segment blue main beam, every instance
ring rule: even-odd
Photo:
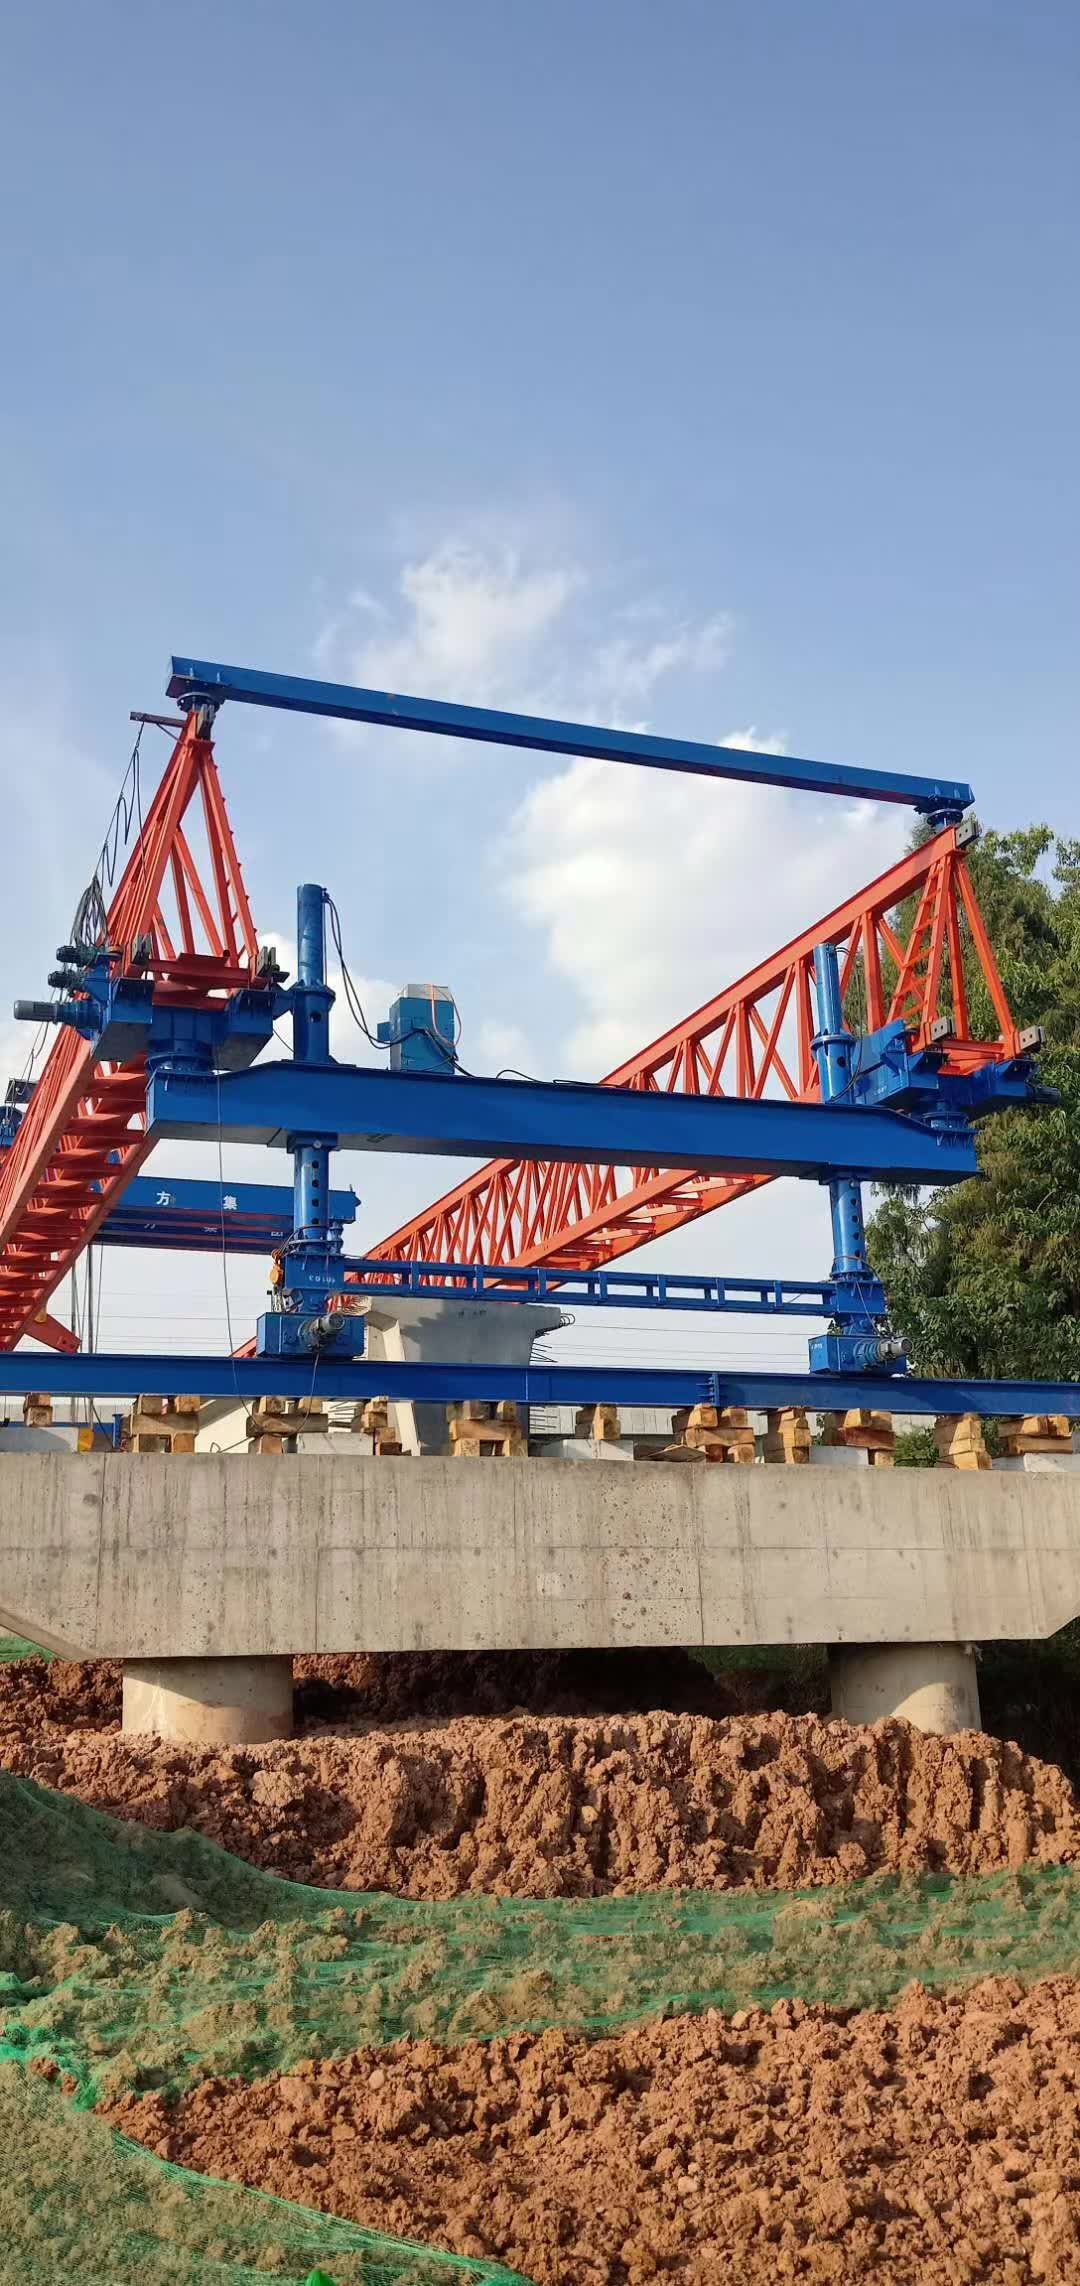
[[[96,1235],[98,1244],[195,1252],[260,1254],[285,1243],[293,1231],[293,1195],[292,1186],[163,1177],[134,1177]],[[353,1189],[332,1191],[328,1216],[333,1223],[352,1224],[359,1202]]]
[[[931,1129],[906,1115],[836,1103],[825,1105],[429,1074],[331,1064],[274,1063],[207,1077],[163,1070],[151,1076],[147,1099],[148,1124],[153,1136],[287,1146],[289,1136],[315,1137],[342,1149],[692,1170],[705,1174],[773,1174],[826,1180],[839,1173],[877,1182],[942,1184],[966,1179],[978,1171],[972,1135]]]
[[[414,1261],[394,1262],[374,1257],[345,1259],[342,1270],[359,1281],[356,1289],[374,1301],[402,1296],[437,1300],[486,1299],[505,1303],[550,1302],[576,1307],[591,1306],[807,1317],[833,1314],[837,1295],[833,1282],[626,1271],[554,1269],[542,1266],[526,1268]]]
[[[870,799],[910,806],[924,815],[959,815],[973,800],[972,788],[961,781],[833,764],[791,756],[774,756],[718,744],[681,740],[426,699],[176,656],[172,657],[168,696],[181,701],[202,693],[217,702],[229,699],[264,707],[571,756],[580,756],[856,799]]]
[[[696,1404],[741,1405],[756,1411],[785,1406],[834,1410],[871,1406],[906,1414],[976,1414],[992,1417],[1054,1412],[1080,1419],[1080,1382],[900,1379],[883,1375],[614,1367],[605,1364],[511,1366],[366,1360],[333,1362],[324,1357],[272,1358],[188,1355],[63,1354],[38,1350],[0,1354],[0,1397],[42,1390],[60,1396],[124,1397],[194,1391],[206,1398],[234,1397],[245,1404],[262,1395],[362,1400],[381,1395],[393,1401],[446,1403],[464,1398],[529,1405],[578,1405],[597,1402],[670,1409]]]

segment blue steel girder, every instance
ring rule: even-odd
[[[290,1137],[318,1138],[334,1147],[367,1151],[684,1169],[703,1174],[748,1172],[828,1180],[838,1172],[876,1182],[944,1184],[964,1180],[978,1172],[974,1141],[969,1133],[937,1130],[890,1111],[776,1101],[389,1071],[337,1064],[273,1063],[218,1076],[161,1070],[151,1075],[147,1099],[148,1127],[154,1138],[219,1139],[287,1147]]]
[[[404,1297],[453,1301],[480,1299],[506,1303],[549,1302],[575,1308],[598,1307],[804,1317],[834,1314],[836,1296],[832,1281],[797,1280],[628,1271],[555,1270],[542,1266],[523,1268],[471,1264],[388,1261],[374,1257],[343,1259],[344,1292],[374,1301]]]
[[[975,1413],[987,1418],[1053,1412],[1080,1419],[1080,1383],[965,1379],[939,1381],[860,1372],[845,1374],[625,1367],[600,1364],[505,1366],[487,1364],[333,1360],[325,1356],[250,1357],[187,1355],[64,1354],[34,1350],[0,1354],[0,1398],[40,1390],[61,1396],[127,1397],[197,1390],[204,1398],[234,1397],[243,1404],[265,1394],[360,1401],[379,1395],[394,1401],[444,1403],[467,1398],[524,1405],[577,1405],[596,1402],[675,1409],[692,1404],[741,1405],[753,1410],[799,1405],[816,1411],[868,1406],[925,1415]]]
[[[168,696],[182,702],[233,700],[265,707],[570,756],[580,756],[856,799],[871,799],[906,805],[925,815],[956,820],[974,799],[970,785],[949,779],[834,764],[791,756],[774,756],[718,744],[674,739],[275,674],[249,668],[173,656]]]
[[[293,1193],[292,1186],[180,1178],[135,1176],[97,1233],[98,1244],[182,1251],[251,1254],[265,1253],[289,1240],[293,1229]],[[331,1222],[353,1224],[359,1202],[353,1189],[331,1191],[328,1204]]]

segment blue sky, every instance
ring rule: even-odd
[[[56,2],[8,15],[1,227],[6,348],[0,375],[0,657],[8,871],[2,999],[37,991],[87,875],[127,756],[129,707],[159,705],[170,650],[578,714],[972,779],[984,818],[1006,826],[1040,816],[1077,833],[1077,135],[1080,23],[1075,7],[968,0],[756,0],[755,6],[633,0],[286,5]],[[598,1073],[889,861],[904,824],[785,796],[544,770],[542,758],[442,748],[232,710],[220,718],[218,753],[259,923],[287,937],[297,875],[327,880],[344,912],[349,960],[377,994],[412,975],[452,984],[474,1062]],[[686,1266],[806,1272],[827,1266],[820,1200],[775,1189],[675,1243]],[[220,1340],[218,1266],[196,1263],[172,1287],[112,1258],[113,1338]],[[429,1165],[353,1167],[371,1240],[437,1187]],[[258,1278],[235,1271],[240,1314],[254,1308]]]

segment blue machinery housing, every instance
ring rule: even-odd
[[[972,1121],[1009,1103],[1046,1101],[1027,1056],[965,1076],[944,1072],[942,1052],[915,1049],[898,1023],[856,1041],[845,1024],[835,947],[815,954],[821,1103],[810,1104],[467,1077],[454,1068],[367,1070],[329,1058],[324,889],[307,883],[298,890],[297,982],[241,994],[200,1021],[155,1004],[151,984],[114,977],[104,955],[55,1018],[75,1026],[105,1060],[147,1054],[149,1129],[154,1137],[247,1141],[285,1148],[293,1158],[293,1188],[136,1179],[102,1233],[113,1244],[221,1246],[230,1223],[249,1252],[267,1240],[276,1250],[271,1297],[251,1358],[0,1355],[0,1395],[46,1386],[59,1394],[113,1396],[197,1388],[208,1396],[312,1395],[446,1401],[462,1397],[537,1402],[842,1407],[876,1401],[916,1413],[1076,1411],[1074,1385],[914,1379],[887,1324],[887,1300],[867,1261],[860,1186],[863,1181],[946,1184],[977,1172]],[[828,1186],[833,1234],[833,1271],[823,1282],[390,1262],[344,1256],[342,1226],[355,1215],[355,1194],[329,1190],[330,1152],[335,1148],[791,1175]],[[810,1373],[364,1362],[364,1298],[446,1298],[496,1301],[829,1317],[829,1330],[812,1341]],[[210,716],[226,700],[476,740],[836,795],[905,803],[938,825],[956,821],[973,797],[962,782],[858,769],[469,708],[174,657],[169,696]],[[292,1018],[290,1059],[254,1066],[276,1017]]]
[[[97,1233],[98,1242],[115,1247],[142,1247],[177,1251],[264,1255],[287,1242],[292,1233],[293,1197],[291,1186],[136,1176]],[[352,1189],[331,1192],[328,1213],[331,1223],[353,1223],[359,1201]]]

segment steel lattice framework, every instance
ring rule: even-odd
[[[119,1065],[95,1064],[91,1046],[66,1027],[57,1036],[0,1175],[0,1350],[10,1350],[25,1331],[57,1348],[77,1348],[76,1338],[45,1313],[46,1300],[89,1242],[147,1155],[145,1060]],[[108,912],[108,944],[119,952],[115,974],[151,974],[159,1001],[200,1006],[256,982],[257,938],[212,750],[197,711],[189,713]]]
[[[810,1101],[821,1093],[814,1055],[813,948],[825,942],[840,948],[842,992],[861,995],[861,1030],[901,1019],[919,1045],[928,1045],[940,1020],[947,1019],[946,1068],[963,1072],[1019,1053],[1019,1040],[965,860],[970,831],[950,825],[733,985],[609,1075],[604,1084],[648,1090]],[[491,1162],[369,1251],[381,1259],[561,1267],[581,1271],[608,1263],[762,1186],[772,1176],[710,1177],[689,1170],[525,1163],[502,1159]],[[996,1039],[977,1038],[970,1027],[977,985],[999,1028]]]

